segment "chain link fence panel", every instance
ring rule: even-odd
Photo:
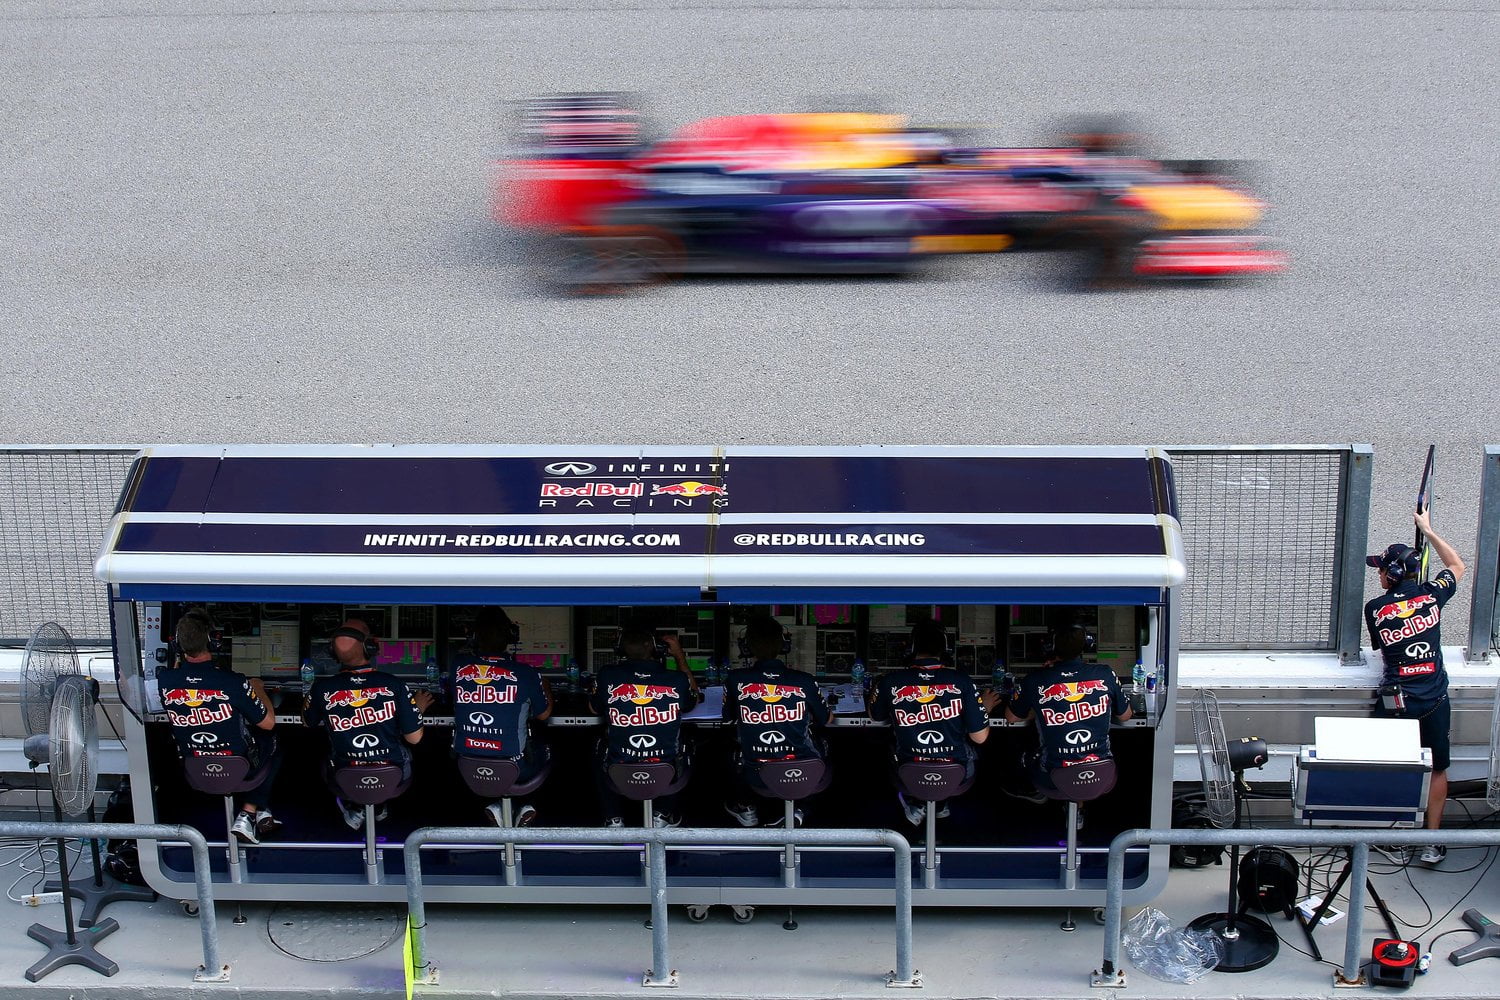
[[[1188,564],[1188,580],[1182,595],[1181,646],[1192,649],[1269,648],[1325,650],[1335,649],[1347,449],[1271,450],[1170,447]]]
[[[0,644],[24,644],[37,625],[50,619],[63,625],[80,645],[108,645],[110,638],[107,589],[93,578],[93,564],[136,448],[0,448]]]

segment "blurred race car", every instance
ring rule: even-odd
[[[1265,207],[1249,190],[1201,164],[1170,164],[1131,156],[1120,135],[1099,130],[1074,131],[1069,145],[1045,149],[961,148],[941,133],[909,127],[902,116],[843,112],[735,116],[700,120],[654,143],[644,138],[638,114],[618,95],[565,95],[528,104],[523,120],[523,152],[499,165],[493,208],[496,221],[534,236],[540,276],[554,288],[576,292],[616,291],[688,273],[904,273],[932,255],[1028,248],[1069,250],[1073,277],[1088,287],[1108,287],[1142,279],[1263,275],[1283,270],[1286,256],[1254,232]]]

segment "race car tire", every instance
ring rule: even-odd
[[[620,294],[664,282],[675,273],[677,257],[674,243],[667,234],[645,229],[618,227],[597,227],[589,230],[564,233],[550,240],[537,257],[537,277],[541,286],[557,294],[576,296]]]
[[[1071,218],[1057,241],[1064,249],[1060,271],[1060,282],[1067,291],[1102,291],[1135,285],[1134,266],[1142,244],[1156,232],[1156,226],[1150,217],[1140,213],[1121,212],[1093,214]]]

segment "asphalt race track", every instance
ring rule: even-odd
[[[1424,444],[1440,445],[1437,523],[1462,548],[1473,545],[1479,446],[1497,440],[1497,261],[1500,14],[1492,3],[1198,3],[672,2],[246,3],[227,16],[216,3],[19,1],[0,12],[0,440],[13,443],[187,441],[1238,443],[1370,442],[1377,448],[1375,538],[1404,538]],[[796,109],[826,92],[875,94],[927,121],[988,123],[996,141],[1038,142],[1061,113],[1122,109],[1140,113],[1167,155],[1257,159],[1295,270],[1263,287],[1185,287],[1081,298],[1053,290],[1043,258],[994,256],[945,263],[927,280],[699,280],[628,298],[561,302],[528,294],[517,259],[485,217],[484,191],[506,99],[562,89],[638,89],[667,124],[711,113]]]

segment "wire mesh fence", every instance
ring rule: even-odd
[[[29,448],[0,448],[0,643],[23,643],[40,622],[56,620],[81,644],[107,644],[110,636],[106,590],[93,578],[93,562],[129,467],[135,449]]]
[[[1345,463],[1348,449],[1282,450],[1170,448],[1188,562],[1188,580],[1182,595],[1183,620],[1180,635],[1183,648],[1246,648],[1335,649]]]

